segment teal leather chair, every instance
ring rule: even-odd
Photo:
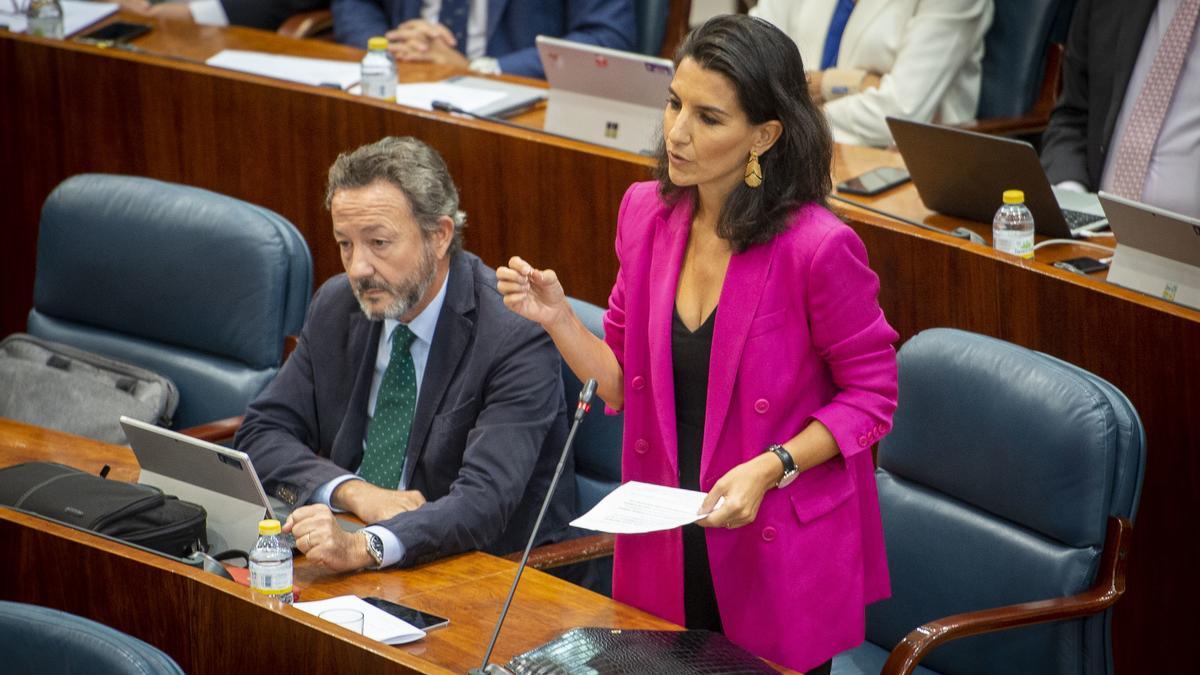
[[[993,21],[985,37],[985,50],[983,58],[980,95],[975,122],[964,126],[981,132],[1005,135],[1027,135],[1039,133],[1045,128],[1058,93],[1066,34],[1075,0],[1004,0],[995,3]]]
[[[1145,466],[1145,439],[1139,417],[1126,397],[1105,380],[1061,360],[993,338],[957,330],[931,329],[914,336],[899,352],[899,403],[892,432],[879,444],[876,474],[891,576],[892,597],[867,608],[867,642],[835,659],[832,672],[842,675],[889,673],[1099,675],[1112,673],[1110,622],[1112,606],[1124,591],[1124,572]]]
[[[576,501],[573,516],[581,515],[591,509],[606,495],[620,485],[623,420],[623,415],[609,415],[604,412],[604,403],[596,396],[575,437],[573,449],[574,456]],[[602,594],[611,596],[613,536],[572,528],[568,539],[531,550],[529,565],[555,574]],[[603,308],[574,298],[567,298],[574,312],[588,330],[603,339]],[[568,411],[575,411],[582,384],[564,361],[561,368]],[[509,556],[513,560],[520,560],[520,552]]]
[[[637,52],[648,55],[657,55],[667,58],[671,58],[679,42],[686,33],[691,7],[691,0],[633,0],[637,33],[635,45]]]
[[[40,675],[50,673],[101,673],[105,675],[183,675],[182,669],[167,655],[158,649],[130,635],[88,619],[57,610],[28,604],[0,601],[0,653],[4,662],[0,670],[11,675]]]
[[[54,190],[44,203],[39,232],[34,297],[27,333],[118,359],[164,375],[175,383],[181,395],[173,426],[190,427],[242,414],[249,401],[272,379],[283,359],[286,336],[299,334],[312,290],[312,259],[304,239],[288,221],[268,209],[201,189],[132,176],[84,174],[67,179]]]

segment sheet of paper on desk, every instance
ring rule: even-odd
[[[486,90],[458,85],[437,82],[429,83],[403,84],[396,87],[396,102],[402,105],[432,111],[432,101],[444,101],[469,112],[474,112],[503,98],[505,94],[499,91]]]
[[[316,601],[294,603],[294,607],[312,615],[317,616],[328,610],[339,609],[350,609],[362,612],[364,618],[363,635],[389,645],[397,645],[415,641],[425,637],[425,632],[371,605],[354,595],[347,595]]]
[[[119,8],[117,4],[76,0],[61,0],[64,17],[63,21],[64,35],[68,37],[112,14]],[[7,25],[10,31],[16,33],[24,33],[27,28],[27,20],[23,13],[12,13],[12,6],[7,3],[0,10],[0,24]],[[23,7],[27,2],[17,3]]]
[[[344,91],[360,80],[360,63],[353,62],[297,57],[239,50],[223,50],[206,61],[208,65],[295,82],[317,86],[335,86]]]
[[[569,524],[586,529],[617,534],[630,534],[651,532],[671,529],[700,520],[705,516],[697,513],[706,495],[701,492],[631,481],[623,484],[601,500],[595,507]]]

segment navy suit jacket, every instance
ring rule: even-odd
[[[1042,139],[1042,162],[1052,185],[1067,180],[1078,181],[1093,191],[1098,190],[1115,126],[1148,24],[1157,4],[1156,0],[1137,2],[1126,0],[1080,0],[1075,9],[1068,38],[1063,68],[1063,89]]]
[[[497,58],[503,73],[543,78],[544,74],[535,45],[535,37],[540,34],[627,51],[635,50],[636,29],[632,0],[488,0],[486,55]],[[405,21],[420,17],[422,0],[332,0],[335,38],[340,42],[364,49],[370,37],[381,36]]]
[[[406,549],[399,565],[408,566],[475,548],[500,555],[523,548],[555,470],[566,435],[566,411],[558,352],[543,329],[506,309],[496,288],[496,275],[475,256],[462,251],[452,257],[446,295],[423,376],[408,446],[408,488],[420,491],[428,501],[423,506],[379,524],[394,532]],[[291,504],[304,504],[323,483],[356,470],[362,459],[370,387],[382,323],[365,318],[344,274],[326,281],[314,297],[297,346],[270,385],[250,405],[234,446],[249,454],[268,492]],[[543,523],[540,544],[561,538],[574,503],[573,470],[569,463]]]

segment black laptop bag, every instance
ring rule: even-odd
[[[184,557],[193,551],[206,549],[206,512],[202,506],[165,495],[155,487],[102,478],[65,465],[47,462],[29,462],[0,469],[0,503],[86,530],[94,531],[173,556]]]

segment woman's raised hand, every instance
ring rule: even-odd
[[[497,287],[503,298],[504,303],[512,310],[521,316],[547,327],[569,316],[570,312],[563,289],[554,270],[537,270],[517,255],[509,259],[508,266],[502,266],[497,269]]]

